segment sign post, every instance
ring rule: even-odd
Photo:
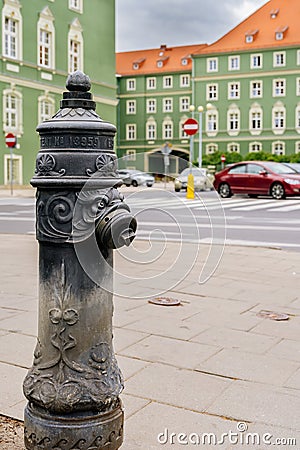
[[[183,127],[184,132],[190,136],[190,159],[189,164],[190,172],[188,176],[187,189],[187,193],[186,198],[190,199],[194,199],[194,178],[192,174],[193,151],[193,141],[194,133],[195,135],[198,131],[199,127],[197,120],[193,119],[194,118],[189,118],[184,122]]]
[[[168,168],[169,168],[170,162],[169,154],[170,154],[172,150],[171,148],[172,146],[173,145],[168,142],[166,142],[164,146],[161,148],[161,152],[164,156],[164,187],[166,190],[166,184]]]
[[[226,157],[223,153],[221,156],[221,168],[224,169],[226,160]]]
[[[7,147],[9,147],[10,151],[10,183],[11,195],[13,195],[13,149],[16,145],[17,141],[16,136],[12,133],[8,133],[5,137],[5,142]]]

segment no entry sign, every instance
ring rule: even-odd
[[[190,118],[186,120],[183,125],[183,128],[186,134],[191,135],[193,135],[197,133],[199,126],[198,128],[198,124],[197,120],[193,119],[194,118]]]
[[[17,140],[15,135],[12,133],[8,133],[5,137],[5,142],[8,147],[15,147],[16,145]]]

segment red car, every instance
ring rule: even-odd
[[[298,173],[292,168],[281,163],[265,161],[247,161],[234,164],[215,174],[214,187],[222,198],[228,198],[235,194],[247,194],[252,197],[260,195],[270,195],[275,199],[282,199],[288,196],[293,196],[300,195],[300,173]]]

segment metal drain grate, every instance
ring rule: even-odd
[[[181,305],[180,300],[168,297],[156,297],[158,298],[150,299],[148,302],[152,304],[163,306],[177,306]]]

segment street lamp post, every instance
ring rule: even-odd
[[[208,111],[213,109],[213,105],[210,103],[209,102],[206,106],[205,110],[204,111],[204,107],[201,105],[199,105],[197,109],[199,114],[199,147],[198,164],[200,169],[202,166],[202,156],[203,152],[202,148],[203,138],[203,128],[202,126],[203,114],[205,111]],[[192,105],[195,110],[195,108],[192,104],[191,107]]]

